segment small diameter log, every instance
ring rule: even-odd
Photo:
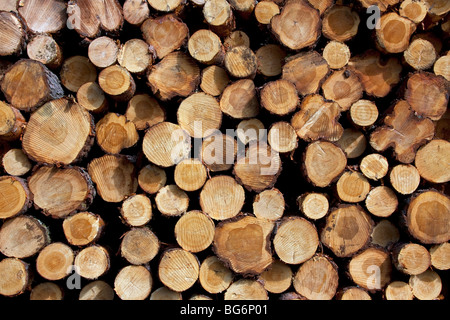
[[[405,100],[401,100],[396,103],[392,114],[387,115],[384,119],[384,125],[376,129],[370,136],[370,145],[376,150],[380,152],[385,150],[393,145],[395,158],[403,163],[410,163],[414,160],[417,148],[424,144],[427,141],[431,140],[434,134],[434,124],[429,118],[418,118],[410,108],[409,104]]]
[[[430,68],[434,63],[437,58],[437,54],[435,49],[433,45],[430,41],[423,39],[417,38],[411,42],[408,48],[404,52],[404,57],[406,62],[412,67],[417,70],[425,70]]]
[[[0,273],[3,275],[0,279],[0,295],[9,297],[13,297],[21,294],[27,290],[30,286],[31,278],[29,272],[29,264],[19,259],[13,258],[5,258],[0,261]]]
[[[367,291],[361,288],[354,286],[350,287],[346,287],[339,291],[336,295],[337,300],[360,300],[358,301],[365,300],[372,300],[370,296],[367,292]]]
[[[202,92],[198,92],[191,95],[180,103],[177,113],[177,118],[179,126],[183,129],[192,137],[197,138],[204,138],[219,130],[222,122],[222,112],[218,101],[214,97]]]
[[[133,97],[136,90],[136,85],[133,77],[128,70],[118,65],[113,65],[106,68],[101,71],[98,78],[98,83],[102,90],[114,99],[120,101],[128,101]]]
[[[343,70],[337,70],[332,73],[325,81],[322,86],[322,89],[324,97],[329,100],[332,100],[338,103],[342,111],[347,111],[352,105],[354,103],[361,99],[363,94],[363,87],[359,78],[356,73],[348,69]]]
[[[270,249],[270,237],[274,224],[271,222],[251,216],[246,216],[225,221],[219,224],[216,228],[214,237],[213,248],[217,256],[222,260],[236,273],[247,275],[254,275],[262,273],[266,268],[272,264],[272,253]]]
[[[182,160],[189,157],[191,149],[191,141],[190,137],[179,125],[169,122],[161,122],[149,128],[146,133],[143,139],[143,152],[149,161],[161,167],[170,167],[175,165]]]
[[[288,114],[294,111],[297,107],[299,103],[299,97],[295,86],[290,82],[286,80],[281,79],[269,82],[264,85],[260,92],[261,105],[271,113],[276,115],[283,116]]]
[[[290,266],[279,260],[275,260],[272,264],[269,269],[265,271],[259,276],[258,280],[262,281],[266,290],[271,293],[279,294],[284,292],[290,288],[292,281],[293,274]]]
[[[174,14],[167,14],[153,19],[151,18],[144,21],[141,27],[142,34],[144,39],[149,45],[153,47],[156,52],[158,58],[162,59],[170,53],[180,48],[186,41],[189,30],[186,24]]]
[[[152,66],[147,78],[153,93],[158,96],[161,100],[165,101],[177,96],[187,97],[192,93],[197,86],[200,80],[200,70],[194,59],[182,52],[172,52],[167,55],[157,64]]]
[[[230,80],[226,71],[222,68],[213,64],[212,66],[209,66],[202,70],[202,73],[200,87],[204,92],[213,96],[217,96],[221,95],[224,90],[227,86]]]
[[[315,253],[319,245],[319,236],[315,226],[307,220],[301,217],[296,217],[288,217],[283,219],[277,229],[273,241],[274,250],[282,262],[289,264],[300,264],[310,259]]]
[[[396,195],[394,191],[388,187],[384,186],[377,186],[370,191],[367,196],[365,202],[366,207],[369,212],[375,216],[380,217],[388,217],[397,210],[398,204],[398,200]]]
[[[119,48],[116,42],[111,38],[106,36],[102,36],[93,40],[89,45],[88,50],[88,55],[89,59],[96,67],[101,68],[105,68],[110,66],[116,63],[118,54]]]
[[[81,250],[76,256],[74,262],[74,267],[77,273],[82,277],[86,279],[96,279],[106,273],[110,267],[110,259],[109,254],[105,248],[101,246],[97,245],[91,245]]]
[[[239,30],[236,30],[232,32],[224,39],[223,44],[226,52],[227,51],[228,51],[235,47],[241,46],[250,47],[250,39],[248,35],[243,31]]]
[[[66,27],[66,5],[63,1],[57,0],[28,0],[18,6],[18,12],[25,21],[29,31],[40,34],[47,34],[56,33]]]
[[[127,224],[131,226],[142,226],[148,223],[151,219],[153,214],[152,211],[152,206],[150,198],[143,194],[139,194],[128,197],[123,203],[120,211],[122,217]]]
[[[73,215],[69,216],[65,218],[62,224],[64,233],[67,240],[69,244],[76,246],[83,246],[88,245],[94,242],[99,239],[104,229],[105,223],[101,216],[90,212],[80,212]]]
[[[222,112],[234,118],[240,119],[247,118],[253,118],[259,114],[259,103],[254,82],[249,79],[240,79],[226,87],[220,99],[220,107]]]
[[[209,170],[213,172],[225,171],[230,169],[234,165],[237,149],[237,144],[236,140],[232,137],[228,135],[222,134],[213,134],[213,135],[203,140],[202,145],[201,153],[201,157],[202,161]]]
[[[339,197],[342,201],[353,203],[361,202],[365,199],[371,188],[370,184],[364,175],[358,172],[347,171],[341,175],[336,185],[337,193]]]
[[[279,45],[275,44],[268,44],[259,48],[255,53],[257,60],[258,64],[257,71],[258,73],[268,77],[277,76],[282,73],[282,69],[286,55],[286,53]],[[267,1],[257,3],[265,3],[269,1]]]
[[[128,106],[125,113],[127,120],[133,122],[137,130],[144,130],[158,123],[165,121],[165,110],[160,105],[158,101],[152,97],[146,94],[137,94],[128,102]]]
[[[120,153],[123,149],[132,147],[138,142],[139,136],[134,123],[128,120],[125,116],[114,113],[107,113],[102,119],[97,122],[96,127],[96,140],[101,149],[107,153],[114,154]]]
[[[326,187],[340,175],[344,170],[347,164],[347,159],[342,149],[329,142],[323,141],[317,141],[308,145],[304,154],[304,170],[307,178],[312,184],[318,187]]]
[[[306,193],[298,197],[297,202],[300,210],[306,217],[310,219],[317,220],[322,218],[328,213],[329,207],[329,203],[328,199],[324,194],[318,193]]]
[[[337,103],[330,101],[326,101],[321,95],[313,94],[305,97],[300,104],[300,110],[294,114],[291,120],[291,124],[300,138],[306,141],[313,141],[321,139],[332,141],[336,141],[340,139],[344,131],[342,126],[339,122],[339,120],[341,113],[339,105]]]
[[[123,5],[123,14],[125,21],[134,26],[139,26],[148,18],[150,13],[149,7],[147,1],[137,0],[126,0]]]
[[[412,199],[407,209],[406,216],[406,224],[410,234],[421,242],[427,244],[436,244],[445,242],[450,239],[450,230],[447,222],[450,215],[450,198],[435,191],[425,191]]]
[[[257,68],[257,58],[253,51],[249,47],[243,46],[236,46],[226,52],[224,59],[224,65],[226,69],[231,76],[235,78],[254,78],[256,74]]]
[[[123,67],[127,69],[131,73],[139,75],[145,73],[148,68],[152,65],[154,60],[153,53],[146,42],[140,39],[132,39],[124,43],[121,47],[118,53],[117,62]]]
[[[409,275],[417,275],[422,273],[426,271],[431,265],[431,257],[428,249],[421,245],[414,243],[405,243],[397,245],[393,250],[392,255],[393,263],[397,270]]]
[[[386,288],[384,294],[385,299],[388,300],[413,300],[414,297],[412,293],[412,290],[409,284],[405,282],[401,281],[394,281],[390,283],[389,283]]]
[[[26,37],[25,27],[22,21],[16,13],[12,12],[0,11],[0,28],[2,31],[0,34],[0,56],[4,56],[17,55],[21,54],[22,50],[24,49]]]
[[[300,95],[307,95],[317,92],[323,80],[329,71],[329,67],[325,59],[317,51],[309,51],[292,56],[288,58],[282,69],[282,79],[290,81],[295,85],[297,90]]]
[[[432,246],[429,250],[431,258],[431,264],[433,268],[440,270],[446,270],[450,269],[450,243],[446,242],[444,242],[444,243]]]
[[[85,211],[90,206],[95,196],[96,192],[88,174],[84,169],[77,167],[60,168],[47,166],[42,166],[33,172],[28,181],[30,190],[33,194],[34,205],[42,210],[45,215],[49,215],[53,218],[63,218],[77,211]]]
[[[376,181],[382,178],[387,174],[389,166],[388,162],[386,158],[380,154],[373,153],[366,156],[361,160],[360,165],[360,169],[363,174],[368,178]]]
[[[7,141],[12,141],[17,140],[21,137],[23,130],[26,125],[26,120],[23,116],[21,112],[17,109],[2,101],[0,101],[0,140]]]
[[[236,180],[242,184],[247,190],[251,191],[260,192],[274,186],[282,169],[281,159],[278,153],[268,145],[262,142],[251,143],[247,150],[245,155],[238,158],[234,166],[233,172]]]
[[[269,0],[267,1],[262,1],[257,3],[254,9],[254,13],[257,21],[261,24],[265,25],[269,25],[271,23],[271,19],[275,16],[280,13],[280,9],[279,6],[274,2]]]
[[[232,271],[227,268],[221,260],[216,256],[209,256],[202,262],[200,267],[199,274],[199,281],[203,289],[212,294],[220,293],[227,289],[231,284],[233,280],[233,275]]]
[[[127,157],[116,155],[105,155],[103,156],[92,160],[88,165],[88,172],[96,186],[97,191],[104,201],[111,202],[121,202],[127,197],[136,192],[138,184],[135,175],[135,168],[132,162]]]
[[[37,253],[50,242],[50,240],[47,227],[34,217],[26,215],[20,215],[20,216],[9,219],[4,222],[0,230],[0,252],[7,257],[13,257],[21,259],[33,256]]]
[[[87,110],[95,114],[100,114],[108,109],[108,101],[103,91],[100,87],[97,82],[87,82],[80,87],[77,92],[77,100],[80,105]]]
[[[158,274],[159,278],[164,285],[170,289],[177,292],[182,292],[192,287],[198,279],[200,266],[198,259],[195,255],[182,249],[177,248],[167,250],[163,253],[158,268]]]
[[[173,300],[183,300],[181,292],[177,292],[170,289],[166,287],[160,287],[151,293],[150,298],[150,300],[162,300],[166,301]]]
[[[344,67],[348,64],[350,60],[351,54],[349,47],[345,44],[341,42],[332,40],[324,47],[322,55],[327,62],[331,69],[339,69]]]
[[[138,176],[138,183],[141,188],[147,193],[151,194],[155,194],[157,192],[165,185],[167,178],[166,174],[164,170],[154,165],[147,165],[141,169]]]
[[[162,215],[167,216],[179,216],[187,211],[189,204],[189,198],[185,191],[184,191],[175,185],[167,185],[159,190],[155,197],[155,202],[158,209]]]
[[[3,219],[9,218],[24,213],[31,207],[32,203],[32,195],[28,189],[27,182],[23,179],[17,177],[5,176],[0,176],[0,193],[3,195],[0,199],[0,218]]]
[[[366,148],[367,144],[367,140],[362,132],[353,128],[345,128],[340,139],[335,142],[344,152],[346,156],[350,159],[357,158],[363,154]]]
[[[241,210],[244,204],[245,198],[245,193],[243,187],[236,182],[231,176],[219,175],[208,180],[203,187],[202,191],[200,193],[200,204],[202,211],[208,214],[213,220],[225,220],[236,216]]]
[[[31,162],[21,149],[11,149],[3,155],[2,163],[3,167],[6,173],[12,176],[20,176],[24,175],[30,171],[32,167]]]
[[[200,252],[208,248],[212,243],[214,239],[215,229],[215,225],[212,219],[204,213],[198,210],[193,210],[182,215],[177,222],[174,229],[175,238],[180,247],[187,251],[195,253]]]
[[[376,248],[368,248],[363,251],[352,258],[349,263],[348,270],[350,277],[358,286],[371,291],[380,290],[384,288],[391,280],[392,266],[389,253],[382,249]]]
[[[142,266],[126,266],[120,270],[116,277],[114,281],[114,290],[120,299],[125,300],[143,300],[147,298],[150,294],[153,285],[153,281],[152,276],[150,272],[146,267]]]
[[[422,300],[434,300],[438,298],[442,290],[442,281],[438,273],[432,270],[428,270],[423,273],[416,275],[411,276],[409,280],[409,285],[411,288],[413,294],[417,299]]]
[[[14,107],[20,110],[27,111],[33,110],[50,100],[61,98],[64,93],[57,76],[41,63],[35,60],[23,59],[17,62],[5,72],[1,85],[1,89],[8,102]]]
[[[330,212],[326,220],[326,224],[321,232],[321,242],[330,249],[332,250],[337,257],[347,257],[351,256],[364,247],[369,241],[373,226],[373,221],[365,211],[360,207],[356,205],[341,205]]]
[[[74,261],[74,253],[72,249],[67,245],[61,242],[54,242],[45,247],[38,255],[36,261],[36,271],[45,279],[53,281],[62,279],[70,274],[72,270],[72,265]]]
[[[82,85],[88,82],[92,82],[96,81],[97,77],[97,71],[94,65],[87,57],[78,55],[65,59],[61,67],[60,76],[61,82],[68,91],[77,92]]]
[[[214,32],[221,36],[228,36],[232,32],[235,27],[235,21],[234,17],[233,12],[229,3],[225,0],[206,0],[203,9],[203,15],[206,21],[211,27]]]
[[[54,301],[63,300],[64,293],[60,286],[56,284],[53,282],[44,282],[37,285],[31,289],[30,296],[30,300],[33,301],[38,301],[47,300]]]
[[[293,285],[297,293],[310,300],[331,300],[335,295],[337,290],[339,279],[337,265],[326,256],[321,254],[317,254],[301,265],[293,279]]]
[[[52,164],[63,164],[67,165],[80,160],[85,157],[93,143],[94,126],[92,117],[89,112],[78,104],[63,98],[46,103],[30,116],[28,123],[22,138],[22,148],[29,158],[34,161]]]
[[[375,103],[369,100],[361,99],[352,104],[350,108],[350,117],[353,123],[358,126],[363,127],[368,127],[374,124],[378,118],[379,113],[377,107]]]
[[[253,212],[256,217],[262,219],[266,219],[270,221],[276,221],[282,217],[285,209],[285,201],[282,193],[278,189],[274,188],[273,189],[265,190],[255,196],[253,203]]]
[[[67,8],[67,13],[68,17],[67,22],[69,29],[75,29],[80,35],[82,37],[94,38],[100,35],[102,30],[111,33],[116,33],[122,28],[124,21],[121,4],[116,0],[107,0],[100,2],[96,2],[89,0],[78,0],[76,1],[70,1]]]
[[[201,63],[208,64],[216,64],[220,63],[223,59],[224,50],[220,38],[213,32],[209,30],[205,29],[200,29],[190,36],[188,42],[188,49],[191,56],[195,59]]]
[[[401,164],[394,167],[391,171],[389,176],[392,187],[399,193],[405,195],[412,194],[418,187],[420,183],[420,176],[418,170],[412,165]]]
[[[42,63],[48,67],[52,69],[56,69],[62,64],[63,60],[62,50],[57,43],[51,36],[45,35],[37,35],[30,40],[27,45],[27,54],[30,59],[36,60]]]
[[[206,168],[200,160],[195,158],[191,158],[189,159],[185,159],[178,163],[175,168],[174,175],[174,180],[177,186],[181,189],[185,191],[194,191],[198,190],[203,186],[206,181],[207,177],[207,172]]]
[[[322,20],[322,32],[325,37],[332,40],[343,42],[347,41],[351,39],[357,34],[360,21],[358,13],[354,11],[348,6],[334,5],[327,10],[324,14]]]
[[[176,10],[178,7],[183,5],[185,3],[181,0],[170,0],[166,1],[158,0],[148,0],[149,5],[154,9],[158,11],[164,12],[168,12]]]
[[[319,11],[315,9],[305,0],[289,0],[283,7],[280,14],[273,17],[271,21],[271,30],[283,45],[293,50],[299,50],[306,47],[312,46],[319,38],[321,29],[321,21]]]
[[[382,58],[381,54],[376,50],[369,50],[364,53],[351,58],[348,67],[357,73],[360,79],[366,93],[372,96],[379,97],[384,97],[391,91],[392,87],[399,83],[400,79],[400,74],[402,70],[402,66],[396,57]]]
[[[263,123],[259,119],[255,118],[250,118],[252,119],[244,120],[240,121],[237,127],[236,132],[237,140],[244,145],[251,143],[255,143],[265,138],[266,138],[266,131]]]
[[[383,219],[374,226],[371,236],[371,244],[380,246],[387,249],[391,248],[394,244],[398,242],[400,238],[400,233],[397,227],[393,224],[389,220]]]
[[[280,153],[286,153],[294,151],[298,145],[298,137],[294,128],[289,123],[284,121],[280,121],[273,124],[269,130],[268,135],[268,141],[273,150]]]
[[[114,300],[114,291],[112,287],[107,283],[101,280],[97,280],[89,283],[82,288],[79,295],[79,300]]]
[[[263,285],[259,281],[248,279],[241,279],[232,283],[224,294],[224,300],[268,300],[268,294]]]
[[[380,46],[383,49],[389,53],[399,53],[404,51],[408,48],[411,35],[416,31],[416,25],[410,20],[401,16],[394,12],[390,12],[382,15],[379,22],[379,28],[376,29],[377,42]]]
[[[444,114],[449,101],[448,84],[445,79],[428,72],[418,72],[409,77],[405,94],[405,99],[410,105],[412,110],[422,117],[426,117],[436,121],[440,119]]]
[[[133,228],[129,231],[123,235],[120,247],[120,252],[122,257],[126,259],[130,263],[136,265],[146,264],[153,260],[159,251],[160,247],[159,241],[157,237],[149,228],[145,227],[139,228]]]
[[[450,81],[450,55],[447,54],[446,56],[443,56],[436,60],[433,67],[433,71],[436,75],[440,75],[444,77],[446,80]]]

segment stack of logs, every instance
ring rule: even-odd
[[[449,98],[450,56],[447,50],[450,33],[449,0],[367,0],[351,1],[315,0],[103,0],[1,0],[0,5],[0,154],[2,164],[0,182],[0,295],[20,299],[384,299],[446,299],[450,263],[450,201],[447,183],[450,179],[450,114],[447,108]],[[365,10],[375,4],[374,17]]]

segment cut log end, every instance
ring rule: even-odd
[[[151,219],[153,215],[152,208],[151,200],[147,196],[142,194],[139,194],[128,197],[122,204],[121,211],[121,215],[124,220],[128,225],[137,227],[138,226],[142,226],[148,223]]]

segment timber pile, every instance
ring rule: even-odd
[[[0,296],[18,299],[311,299],[448,299],[448,270],[450,266],[450,142],[448,101],[450,93],[449,17],[450,3],[446,0],[335,1],[297,0],[147,0],[25,0],[0,2],[0,159]],[[376,29],[368,29],[366,7],[376,3],[382,14]]]

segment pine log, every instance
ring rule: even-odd
[[[400,234],[399,230],[393,223],[386,219],[383,219],[374,226],[371,236],[371,244],[378,246],[380,246],[384,248],[389,249],[398,242],[400,238]]]
[[[83,246],[88,245],[98,240],[103,232],[105,224],[104,220],[102,219],[100,215],[89,212],[79,212],[65,218],[62,224],[64,233],[67,240],[69,244],[76,246]]]
[[[352,104],[358,101],[362,97],[363,93],[363,88],[358,76],[352,71],[348,69],[334,71],[325,81],[322,85],[323,96],[327,99],[332,100],[338,103],[340,107],[341,111],[346,111],[350,108]]]
[[[104,69],[99,73],[98,80],[99,85],[103,91],[114,99],[118,101],[128,101],[134,96],[136,89],[136,84],[133,77],[129,71],[119,65],[113,65]]]
[[[449,241],[450,237],[450,229],[447,222],[450,214],[450,199],[446,196],[432,190],[420,193],[416,196],[414,196],[408,206],[406,213],[406,224],[411,235],[422,243],[427,244],[437,244]]]
[[[2,196],[0,200],[0,218],[3,219],[10,218],[21,214],[26,212],[30,208],[32,204],[33,196],[29,190],[26,180],[17,177],[7,176],[0,176],[0,192]]]
[[[109,284],[104,281],[100,280],[90,282],[82,288],[79,295],[79,300],[114,300],[114,290]]]
[[[228,36],[232,32],[235,27],[235,19],[230,4],[225,0],[206,0],[202,10],[204,17],[206,21],[211,27],[213,31],[221,36]]]
[[[182,295],[180,292],[176,292],[164,286],[159,288],[152,292],[150,296],[150,300],[162,300],[166,301],[171,300],[183,300]]]
[[[62,50],[58,44],[51,36],[45,35],[37,35],[30,40],[27,45],[27,54],[30,59],[36,60],[42,63],[51,69],[56,69],[61,66],[63,61],[63,57]]]
[[[9,297],[13,297],[19,295],[27,290],[31,284],[31,280],[29,268],[29,264],[19,259],[13,258],[5,258],[0,261],[0,273],[3,275],[0,279],[0,295]]]
[[[436,50],[431,42],[427,40],[418,38],[412,41],[409,46],[404,52],[404,57],[406,62],[412,67],[417,70],[425,70],[430,68],[434,63],[437,58]]]
[[[8,102],[14,107],[20,110],[27,111],[33,110],[50,100],[61,98],[64,93],[57,76],[41,63],[33,60],[24,59],[18,61],[5,72],[1,85],[2,91]]]
[[[150,272],[146,267],[142,266],[130,266],[125,267],[121,269],[115,278],[114,283],[114,290],[118,297],[122,300],[143,300],[147,298],[150,294],[153,285],[153,281],[152,276]]]
[[[211,64],[220,64],[224,57],[224,51],[221,40],[218,35],[211,31],[206,29],[200,29],[190,36],[188,42],[188,49],[191,56],[195,59],[201,63],[210,65]]]
[[[338,300],[360,300],[358,301],[365,300],[372,300],[370,295],[367,292],[367,291],[361,288],[354,286],[350,286],[352,287],[346,287],[339,291],[336,296]]]
[[[167,178],[165,170],[157,166],[153,165],[147,165],[141,169],[138,176],[138,182],[141,189],[150,194],[154,194],[158,192],[166,183]]]
[[[11,12],[13,12],[17,13],[17,7],[19,0],[4,0],[0,5],[0,10]]]
[[[161,214],[165,216],[179,216],[186,212],[188,208],[190,200],[186,192],[181,189],[177,186],[173,184],[169,184],[159,190],[155,197],[155,202],[158,209]]]
[[[170,53],[180,48],[186,41],[189,30],[187,26],[180,18],[173,14],[168,14],[153,19],[151,18],[145,20],[141,26],[141,30],[145,41],[154,48],[159,59],[162,59]]]
[[[89,59],[96,67],[101,68],[105,68],[110,66],[116,63],[118,54],[119,48],[116,42],[111,38],[106,36],[102,36],[93,40],[89,45],[88,50],[88,55]]]
[[[389,283],[386,288],[384,294],[386,300],[413,300],[414,296],[413,295],[412,290],[409,284],[405,282],[401,281],[394,281],[390,283]]]
[[[220,107],[222,112],[234,118],[240,119],[247,118],[251,118],[257,116],[259,113],[259,102],[257,97],[255,85],[253,81],[249,79],[242,79],[234,82],[225,88],[220,99]]]
[[[223,42],[224,48],[226,52],[234,48],[234,47],[243,46],[249,48],[250,48],[250,39],[248,35],[243,31],[239,30],[236,30],[227,35]]]
[[[181,189],[185,191],[194,191],[199,190],[203,186],[206,181],[207,177],[207,172],[206,168],[201,161],[195,158],[191,158],[183,160],[176,165],[174,173],[174,180],[177,186]]]
[[[167,1],[157,0],[147,0],[150,6],[154,9],[158,11],[164,12],[177,11],[179,7],[184,5],[184,1],[180,0],[171,0]]]
[[[97,71],[94,65],[87,57],[78,55],[65,59],[61,67],[60,76],[61,82],[68,91],[77,92],[82,85],[88,82],[92,82],[96,81],[97,77]]]
[[[123,115],[119,115],[115,113],[108,113],[96,123],[96,139],[98,144],[106,153],[115,154],[120,153],[123,149],[132,147],[138,142],[139,136],[134,123],[130,121]]]
[[[380,47],[389,53],[397,53],[404,52],[408,48],[411,35],[416,31],[416,25],[410,20],[401,16],[394,12],[390,12],[385,14],[381,16],[379,23],[380,27],[376,31],[377,41]]]
[[[216,133],[210,136],[202,141],[201,156],[202,161],[208,169],[213,172],[217,172],[229,170],[234,164],[237,151],[237,143],[235,139],[229,135]]]
[[[338,196],[342,201],[353,203],[364,201],[371,188],[370,184],[363,174],[356,172],[346,171],[341,175],[336,184],[336,188]]]
[[[231,284],[233,280],[233,274],[224,264],[217,256],[209,256],[202,262],[200,267],[199,274],[199,281],[203,289],[212,294],[220,293],[227,289]]]
[[[255,280],[247,279],[239,279],[231,284],[224,294],[224,300],[268,300],[268,294],[263,285],[259,282]]]
[[[193,210],[185,213],[180,217],[175,226],[174,231],[176,240],[180,247],[187,251],[195,253],[200,252],[208,248],[212,243],[214,239],[215,229],[215,225],[212,219],[207,215],[201,211],[197,210]]]
[[[321,15],[330,7],[333,5],[335,1],[333,0],[308,0],[308,1],[310,4],[311,5],[318,10]]]
[[[116,155],[105,155],[101,157],[93,159],[88,165],[88,172],[96,186],[97,193],[100,195],[102,199],[108,202],[121,202],[127,197],[136,192],[138,184],[135,174],[135,168],[133,164],[126,156]]]
[[[110,257],[108,251],[104,247],[97,245],[91,245],[81,250],[76,256],[74,262],[74,267],[77,273],[82,277],[88,279],[96,279],[105,274],[109,270],[110,266]]]
[[[299,99],[297,91],[294,85],[290,82],[286,80],[280,79],[273,81],[267,82],[263,87],[260,92],[261,105],[271,113],[276,115],[283,116],[288,114],[294,111],[297,107],[299,103]]]
[[[245,145],[252,143],[255,143],[266,138],[266,130],[263,123],[259,119],[255,118],[240,121],[237,127],[236,131],[237,141]]]
[[[417,299],[422,300],[434,300],[438,298],[442,290],[442,281],[438,273],[432,270],[428,270],[423,273],[416,275],[411,276],[409,280],[409,285],[411,288],[413,294]]]
[[[450,11],[450,5],[447,1],[443,0],[424,0],[427,5],[429,9],[429,13],[436,16],[441,16],[445,14]]]
[[[265,288],[269,293],[279,294],[289,289],[292,283],[293,273],[289,265],[279,260],[274,260],[270,268],[262,273],[261,274],[258,279],[263,282]]]
[[[339,69],[345,67],[349,63],[351,54],[349,47],[345,44],[341,42],[333,40],[331,41],[325,46],[322,54],[324,59],[326,60],[331,69]]]
[[[82,85],[78,90],[76,95],[78,103],[84,108],[94,114],[100,114],[107,110],[109,104],[104,92],[100,87],[97,82],[87,82]]]
[[[91,179],[85,169],[78,167],[73,167],[61,168],[46,166],[41,166],[33,172],[28,181],[30,190],[33,194],[33,199],[35,207],[40,208],[45,215],[49,215],[53,218],[63,218],[77,211],[84,211],[88,209],[94,198],[96,193]]]
[[[253,12],[255,8],[256,4],[256,0],[229,0],[229,2],[232,7],[237,14],[241,17],[245,19],[248,19]]]
[[[31,301],[38,300],[36,301],[49,300],[55,301],[59,300],[63,300],[64,294],[64,293],[60,286],[56,284],[53,282],[44,282],[34,286],[31,290],[30,295],[30,299]]]
[[[431,258],[431,263],[432,267],[438,270],[446,270],[450,269],[450,243],[446,242],[432,246],[429,250]]]
[[[141,265],[146,264],[153,260],[157,254],[160,248],[160,243],[157,237],[149,228],[145,227],[141,227],[139,228],[133,228],[125,233],[122,238],[120,246],[120,252],[122,257],[126,259],[130,263],[136,265]]]
[[[25,46],[26,36],[26,30],[24,25],[22,21],[16,13],[12,12],[0,11],[0,28],[2,31],[0,34],[0,56],[4,56],[17,55],[21,54]]]
[[[387,159],[382,155],[377,153],[373,153],[366,156],[361,160],[360,165],[360,169],[363,174],[368,178],[376,181],[382,178],[387,174],[389,165]]]
[[[249,47],[243,46],[237,46],[232,48],[225,53],[224,62],[225,67],[228,72],[232,77],[237,78],[249,78],[253,79],[255,77],[257,69],[257,58],[253,51]]]
[[[450,55],[448,54],[444,56],[442,56],[436,60],[433,67],[433,71],[436,75],[440,75],[444,77],[447,81],[450,81]]]
[[[290,0],[285,3],[280,14],[273,17],[271,21],[271,27],[272,31],[282,44],[293,50],[299,50],[306,47],[312,46],[319,38],[321,29],[321,21],[319,11],[314,8],[305,0]]]
[[[301,217],[292,216],[284,218],[283,219],[277,229],[273,241],[274,249],[281,261],[282,261],[288,264],[300,264],[310,259],[315,253],[319,245],[319,237],[315,225]]]
[[[21,149],[11,149],[3,155],[2,163],[3,167],[6,173],[12,176],[21,176],[26,174],[32,169],[32,165],[28,158]]]
[[[375,102],[365,99],[361,99],[352,104],[350,108],[350,117],[353,123],[358,126],[363,127],[370,127],[375,123],[378,118],[379,112]]]
[[[126,0],[123,5],[123,14],[125,21],[134,26],[140,26],[148,18],[150,14],[150,10],[147,1],[139,0]]]
[[[178,248],[167,250],[163,253],[158,267],[158,276],[162,283],[170,289],[177,292],[181,292],[185,291],[194,285],[194,283],[198,280],[200,265],[196,256],[189,252]]]
[[[26,125],[26,120],[22,114],[19,110],[0,100],[0,140],[6,141],[10,141],[17,140],[21,137],[23,130]]]
[[[322,218],[328,213],[329,207],[329,201],[325,194],[317,193],[305,193],[297,198],[297,202],[300,210],[306,217],[310,219],[317,220]]]
[[[224,69],[220,67],[215,65],[211,65],[202,70],[202,73],[200,87],[204,92],[215,97],[221,95],[224,90],[227,86],[230,80],[227,73]]]
[[[390,7],[395,5],[401,0],[359,0],[364,7],[367,8],[368,8],[373,5],[377,5],[380,10],[380,11],[384,12],[385,11]]]
[[[373,221],[363,209],[357,205],[342,205],[332,210],[327,217],[326,224],[321,232],[321,242],[331,250],[338,257],[347,257],[351,256],[361,249],[365,247],[369,241],[373,226]]]
[[[285,201],[282,193],[278,189],[274,188],[273,189],[265,190],[255,196],[253,203],[253,212],[256,217],[261,219],[265,219],[271,221],[276,221],[282,217],[285,209]]]
[[[364,134],[360,131],[353,128],[345,128],[340,139],[335,142],[344,152],[348,159],[352,159],[360,157],[364,152],[366,148],[367,144],[367,140]]]
[[[263,75],[268,77],[277,76],[282,73],[282,69],[286,55],[286,53],[279,45],[275,44],[266,44],[268,45],[261,46],[255,53],[258,63],[257,72]],[[258,2],[260,3],[264,3],[269,1]]]
[[[394,167],[391,171],[389,177],[392,187],[399,193],[404,195],[411,194],[417,189],[420,183],[420,176],[418,171],[413,165],[407,164],[401,164]]]
[[[66,5],[63,1],[57,0],[28,0],[18,6],[18,12],[25,22],[29,31],[36,33],[45,33],[49,34],[58,32],[66,26]]]
[[[427,248],[419,244],[413,243],[403,243],[395,246],[392,251],[392,257],[393,263],[397,270],[409,275],[417,275],[422,273],[426,271],[431,265],[431,256]]]
[[[54,242],[45,247],[39,254],[36,260],[36,269],[40,276],[48,280],[54,281],[59,280],[65,277],[70,274],[72,265],[74,261],[74,253],[72,249],[67,245],[61,242]]]
[[[156,124],[164,121],[166,116],[165,111],[156,99],[146,94],[136,94],[129,100],[127,108],[125,114],[127,120],[133,122],[137,130],[144,130]]]
[[[332,40],[343,42],[347,41],[354,37],[358,33],[358,29],[360,21],[358,13],[352,10],[349,6],[334,5],[327,9],[324,14],[322,20],[322,32],[325,37]]]
[[[187,97],[192,93],[197,86],[200,80],[200,70],[194,59],[182,52],[172,52],[167,55],[157,64],[152,66],[148,75],[149,86],[154,94],[164,101],[177,96]]]
[[[337,265],[326,256],[322,254],[317,254],[301,265],[294,277],[293,284],[295,291],[304,297],[310,300],[331,300],[335,295],[337,290],[339,279],[337,268]]]
[[[298,137],[294,128],[289,123],[284,121],[280,121],[273,124],[270,128],[268,134],[268,142],[273,150],[280,153],[284,153],[293,152],[297,148],[298,144]]]
[[[254,13],[257,21],[262,24],[264,25],[268,25],[271,23],[271,19],[275,16],[280,13],[280,9],[279,6],[274,2],[269,0],[267,1],[261,1],[257,3],[254,9]]]
[[[21,259],[31,257],[37,253],[50,242],[47,226],[45,226],[42,222],[31,216],[27,215],[21,215],[10,219],[6,220],[0,229],[0,252],[7,257],[12,257]]]
[[[142,194],[136,194],[138,195],[133,195],[127,198],[122,204],[121,210],[120,210],[122,218],[124,219],[125,223],[131,226],[142,226],[146,224],[151,220],[153,215],[152,208],[151,200],[146,195]]]
[[[365,200],[365,204],[368,211],[375,216],[380,217],[388,217],[396,211],[398,206],[398,200],[396,195],[393,190],[386,186],[378,186],[370,190]]]

